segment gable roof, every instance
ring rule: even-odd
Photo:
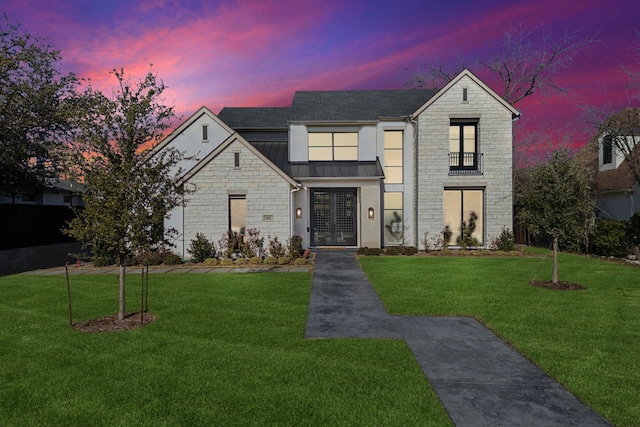
[[[178,185],[182,185],[190,179],[234,142],[237,142],[243,145],[283,178],[293,186],[297,186],[298,183],[266,157],[257,149],[243,138],[239,133],[235,132],[204,158],[198,162],[195,166],[186,173],[183,176],[178,183]]]
[[[210,119],[218,124],[230,134],[233,134],[235,131],[220,119],[210,110],[207,107],[203,106],[186,120],[179,127],[175,129],[156,146],[153,148],[152,153],[155,153],[161,150],[165,147],[174,139],[195,122],[204,115],[207,115]]]
[[[514,119],[520,117],[521,113],[508,103],[500,96],[486,85],[472,73],[467,69],[465,69],[460,73],[445,86],[430,98],[412,114],[412,117],[416,117],[437,100],[453,86],[459,82],[462,78],[467,77],[470,79],[484,90],[499,103],[512,113],[512,118]]]
[[[261,108],[257,107],[225,107],[219,112],[218,117],[232,128],[237,130],[254,129],[286,129],[288,126],[288,120],[291,114],[291,107],[265,107]]]

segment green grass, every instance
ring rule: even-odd
[[[126,425],[174,426],[221,425],[450,425],[449,419],[405,343],[399,340],[303,340],[311,274],[264,273],[260,274],[176,274],[152,275],[150,283],[150,312],[159,315],[159,321],[139,330],[86,335],[68,326],[65,277],[17,275],[0,278],[0,426],[79,425],[103,426]],[[117,306],[117,276],[71,276],[75,322],[115,313]],[[134,275],[128,277],[128,309],[135,312],[139,299],[139,278]]]
[[[453,315],[473,316],[482,322],[610,421],[620,426],[640,426],[640,269],[574,255],[561,254],[559,261],[560,280],[582,283],[588,289],[579,291],[557,291],[534,287],[528,284],[532,278],[550,280],[552,266],[550,258],[532,257],[503,258],[493,257],[364,257],[360,262],[390,312],[398,314]]]

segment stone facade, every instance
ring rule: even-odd
[[[417,117],[418,124],[417,171],[417,240],[421,240],[426,231],[431,236],[439,235],[444,228],[444,203],[443,198],[445,189],[484,189],[483,224],[482,243],[485,245],[500,234],[502,227],[512,229],[512,112],[470,77],[465,76],[437,98]],[[452,119],[470,119],[477,120],[477,151],[482,154],[482,175],[449,176],[449,128]],[[467,93],[467,101],[463,101],[463,88]]]
[[[246,213],[247,228],[257,228],[260,232],[260,236],[265,238],[265,245],[269,235],[284,243],[290,236],[291,213],[290,204],[290,183],[246,145],[236,140],[230,144],[186,182],[185,186],[195,188],[195,191],[187,196],[187,203],[184,209],[184,224],[185,246],[189,248],[189,242],[195,238],[196,233],[203,233],[209,240],[217,243],[229,229],[229,195],[245,195],[247,204]],[[235,153],[239,153],[240,167],[234,167]]]

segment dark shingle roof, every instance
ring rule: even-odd
[[[437,92],[436,90],[367,90],[363,91],[304,91],[296,92],[291,108],[292,112],[290,120],[295,121],[359,121],[376,120],[387,117],[404,117],[413,113]]]
[[[232,128],[236,130],[249,129],[287,129],[288,123],[291,113],[291,107],[268,107],[264,108],[242,107],[224,107],[217,116],[225,123]]]
[[[286,141],[282,142],[275,142],[253,141],[250,143],[273,163],[284,172],[288,174],[289,173],[288,152],[288,144]]]

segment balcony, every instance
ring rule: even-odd
[[[449,152],[449,176],[458,176],[481,175],[483,174],[482,163],[483,153],[469,152]]]

